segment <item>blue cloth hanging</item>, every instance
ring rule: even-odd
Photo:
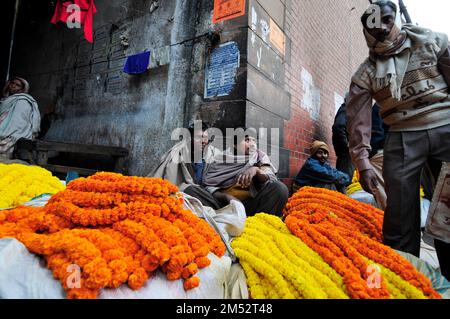
[[[149,66],[150,60],[150,52],[145,52],[143,53],[142,53],[130,56],[127,58],[126,63],[124,67],[124,72],[128,74],[133,74],[133,75],[145,73],[147,70]]]

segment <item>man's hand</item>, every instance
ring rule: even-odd
[[[377,178],[377,177],[373,169],[371,169],[360,172],[360,183],[363,189],[367,192],[371,194],[375,194],[373,190],[378,188],[379,184]]]
[[[251,183],[252,183],[253,179],[256,175],[260,173],[260,171],[258,167],[252,167],[242,174],[238,176],[237,183],[237,185],[241,186],[242,188],[246,188],[250,187]]]

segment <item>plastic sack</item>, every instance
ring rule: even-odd
[[[66,294],[60,282],[53,278],[52,272],[47,268],[43,259],[29,252],[24,245],[15,239],[9,238],[0,240],[0,299],[64,299]],[[210,253],[211,266],[200,270],[197,275],[200,279],[200,287],[185,292],[182,280],[168,281],[160,270],[155,275],[149,279],[144,287],[137,291],[133,291],[127,285],[123,285],[117,289],[104,289],[100,291],[99,299],[223,299],[229,297],[227,282],[229,278],[231,266],[231,258],[225,257],[219,258]]]

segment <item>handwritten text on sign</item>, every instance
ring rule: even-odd
[[[219,22],[228,20],[245,15],[246,7],[246,0],[214,0],[214,10],[213,23],[217,23]]]

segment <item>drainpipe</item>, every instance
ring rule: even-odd
[[[403,14],[404,17],[406,22],[407,23],[411,24],[412,22],[411,18],[407,9],[407,8],[404,3],[403,0],[399,0],[399,3],[400,13]]]
[[[14,42],[15,33],[16,27],[16,23],[18,15],[20,0],[16,0],[15,9],[11,34],[11,38],[10,45],[8,61],[6,79],[6,81],[8,81],[10,76],[10,70],[11,66],[12,54]]]

